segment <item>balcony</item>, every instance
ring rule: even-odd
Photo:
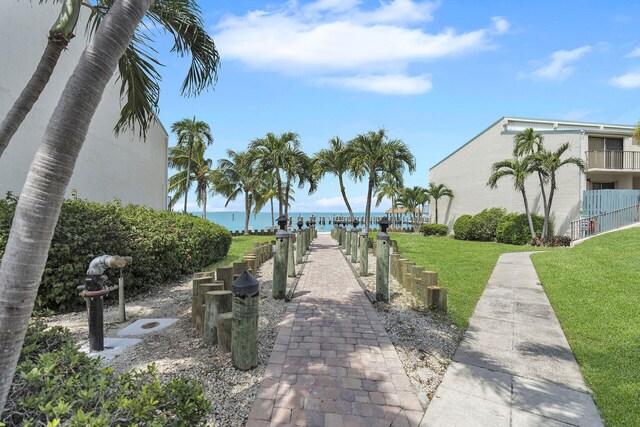
[[[587,151],[586,156],[587,170],[613,170],[636,171],[640,171],[640,151],[624,151],[602,150],[595,151]]]

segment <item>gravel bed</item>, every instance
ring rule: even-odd
[[[424,407],[428,405],[441,381],[454,353],[462,339],[463,331],[456,327],[448,316],[429,310],[404,289],[395,278],[390,277],[390,303],[377,302],[374,306],[383,323],[386,330]],[[375,295],[375,279],[376,257],[369,252],[369,276],[359,278],[367,289]]]
[[[137,297],[126,303],[128,322],[118,323],[117,295],[108,297],[104,316],[106,337],[114,337],[116,332],[139,318],[174,318],[179,320],[168,328],[142,336],[143,342],[129,348],[109,363],[118,373],[134,368],[143,368],[152,362],[157,366],[159,374],[166,378],[182,374],[194,378],[200,382],[212,406],[207,426],[244,426],[261,380],[287,306],[284,300],[275,300],[271,297],[273,266],[273,258],[259,267],[257,277],[261,283],[261,292],[258,342],[259,360],[258,368],[248,371],[241,371],[234,368],[229,355],[218,352],[216,347],[203,347],[201,336],[191,321],[191,296],[192,288],[189,276],[182,281],[166,285],[145,295]],[[68,327],[78,345],[88,340],[88,328],[86,311],[49,317],[49,324]],[[290,287],[294,279],[290,277],[288,285]]]

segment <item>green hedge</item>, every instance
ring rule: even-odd
[[[526,214],[521,214],[509,213],[500,219],[497,227],[496,236],[498,242],[503,243],[517,245],[523,245],[529,243],[532,239]],[[535,232],[537,235],[541,235],[544,220],[543,216],[535,214],[531,214]],[[550,221],[549,226],[549,234],[553,235],[553,226]]]
[[[487,241],[495,241],[497,228],[500,219],[506,215],[506,210],[502,208],[492,208],[490,209],[486,209],[473,216],[471,220],[471,224],[472,240]]]
[[[448,233],[448,227],[443,224],[429,224],[425,223],[420,226],[420,233],[429,236],[446,236]]]
[[[52,309],[58,311],[67,311],[83,303],[75,287],[82,282],[89,263],[93,258],[104,254],[130,256],[134,259],[132,265],[124,270],[127,296],[138,294],[156,286],[201,269],[226,256],[231,243],[231,234],[224,228],[201,218],[167,211],[156,211],[149,208],[133,205],[122,206],[119,202],[101,204],[76,198],[64,201],[49,253],[36,303],[38,309]],[[0,203],[0,258],[3,253],[17,199],[10,196]],[[112,282],[117,282],[119,271],[109,270],[107,274]]]
[[[463,215],[455,220],[453,227],[455,238],[461,240],[472,240],[473,233],[472,222],[472,215]]]
[[[8,426],[66,425],[71,426],[100,426],[123,425],[156,426],[201,426],[211,407],[198,383],[183,376],[164,381],[160,380],[154,365],[149,365],[146,370],[138,370],[118,375],[109,367],[102,367],[98,359],[91,359],[84,353],[77,350],[67,330],[59,327],[46,329],[46,325],[37,319],[30,323],[4,412],[0,418],[0,426],[3,422]]]

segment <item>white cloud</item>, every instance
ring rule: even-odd
[[[429,77],[425,75],[412,77],[401,74],[389,74],[385,75],[361,75],[346,77],[330,77],[319,79],[319,83],[361,91],[390,95],[408,95],[423,94],[429,92],[433,87]]]
[[[640,47],[637,47],[625,55],[627,58],[631,58],[640,57]]]
[[[363,9],[359,1],[317,0],[301,7],[294,0],[277,10],[256,10],[241,16],[229,16],[219,22],[214,37],[223,59],[239,61],[251,67],[312,79],[332,79],[352,82],[342,87],[364,90],[368,87],[377,92],[379,79],[369,80],[368,84],[353,84],[354,81],[361,83],[364,76],[402,75],[404,82],[413,82],[417,93],[425,93],[427,80],[423,76],[411,77],[406,71],[411,64],[493,49],[492,35],[505,33],[510,25],[503,17],[494,17],[490,27],[466,32],[459,32],[451,28],[432,33],[412,26],[433,20],[432,13],[438,6],[435,2],[409,0],[393,0],[381,2],[375,9]],[[397,85],[401,94],[406,94],[405,85]]]
[[[623,75],[617,76],[612,78],[609,83],[613,86],[624,89],[631,89],[640,88],[640,72],[630,72]]]
[[[570,65],[576,61],[591,50],[591,47],[587,45],[571,50],[561,50],[552,53],[550,63],[532,72],[532,76],[540,79],[557,80],[564,80],[574,71],[574,67]]]

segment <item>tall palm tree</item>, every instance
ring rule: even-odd
[[[285,206],[288,202],[284,192],[282,175],[287,164],[291,162],[290,158],[292,151],[299,150],[300,146],[299,135],[293,132],[286,132],[279,135],[269,132],[265,137],[256,139],[251,142],[249,146],[249,151],[253,159],[257,161],[261,172],[266,173],[272,173],[275,179],[277,188],[279,215],[283,215]]]
[[[580,158],[574,157],[569,157],[562,160],[562,156],[570,149],[570,143],[564,143],[557,150],[551,151],[544,149],[539,152],[535,155],[536,163],[538,163],[541,170],[549,177],[550,183],[549,197],[545,209],[542,237],[548,237],[548,224],[554,195],[557,188],[556,174],[558,169],[566,165],[575,165],[582,172],[586,165]]]
[[[216,82],[219,56],[214,43],[210,36],[206,33],[201,11],[195,0],[155,0],[145,16],[152,25],[171,35],[175,41],[171,51],[181,56],[191,53],[192,63],[182,86],[182,94],[189,96],[198,94]],[[87,6],[90,11],[88,26],[91,35],[95,32],[114,3],[114,0],[61,0],[62,4],[60,15],[49,32],[47,46],[34,73],[0,125],[0,157],[46,86],[56,66],[60,56],[72,38],[82,6]],[[144,137],[149,126],[157,121],[160,75],[157,69],[161,65],[154,56],[155,51],[148,43],[153,39],[142,28],[136,32],[124,53],[119,59],[118,68],[121,87],[121,95],[124,100],[120,117],[114,128],[116,134],[125,129],[137,127],[140,134]]]
[[[0,266],[0,361],[0,411],[4,408],[45,265],[52,238],[60,212],[63,198],[92,119],[104,91],[133,36],[136,28],[153,0],[118,0],[114,4],[82,54],[80,60],[66,86],[46,128],[41,146],[36,153],[17,205],[8,239]]]
[[[410,188],[405,188],[399,193],[397,202],[399,206],[403,207],[411,214],[414,230],[417,233],[419,230],[420,225],[418,223],[417,213],[424,197],[424,188],[417,186]]]
[[[428,191],[426,188],[418,186],[419,192],[417,199],[419,203],[420,209],[421,207],[420,212],[422,216],[421,221],[424,216],[426,205],[427,204],[429,200],[429,196]]]
[[[511,176],[513,181],[514,188],[521,192],[528,221],[532,240],[536,238],[536,234],[534,228],[529,207],[525,186],[526,180],[534,170],[533,164],[535,160],[531,155],[523,158],[519,158],[509,159],[497,162],[492,165],[491,174],[487,184],[490,188],[495,189],[499,180],[506,176]]]
[[[455,197],[453,191],[444,184],[437,184],[430,182],[426,192],[429,198],[434,200],[435,210],[435,223],[438,224],[438,200],[443,197],[448,197],[451,199]]]
[[[191,157],[188,156],[188,148],[177,146],[169,148],[168,163],[169,167],[179,170],[169,178],[168,192],[173,194],[169,203],[170,207],[174,206],[179,198],[186,197],[191,182],[196,182],[196,200],[199,206],[202,206],[202,218],[206,220],[208,194],[212,191],[213,183],[213,177],[212,160],[208,158],[204,159],[204,152],[201,146],[199,150],[193,152]],[[190,167],[189,175],[187,175],[187,164],[191,162]]]
[[[287,202],[284,207],[284,215],[288,217],[288,210],[290,206],[289,200],[291,192],[293,191],[292,186],[296,183],[298,188],[303,188],[305,184],[309,184],[309,194],[314,193],[317,189],[317,183],[318,181],[314,172],[314,160],[298,149],[293,149],[288,152],[287,161],[284,166],[284,170],[286,178],[284,198]]]
[[[249,235],[249,221],[254,201],[254,194],[259,184],[259,175],[256,170],[255,161],[251,155],[246,152],[238,152],[228,149],[226,152],[227,158],[220,159],[214,176],[214,187],[217,192],[227,197],[225,207],[232,201],[242,194],[244,196],[245,208],[245,221],[244,234]]]
[[[268,203],[270,204],[271,220],[272,224],[271,226],[272,230],[275,230],[275,219],[273,198],[277,196],[277,191],[274,179],[272,174],[262,174],[259,181],[256,191],[254,193],[254,207],[253,209],[254,215],[258,214]]]
[[[374,194],[376,197],[376,202],[375,206],[378,207],[384,198],[388,198],[391,200],[392,218],[392,228],[395,230],[398,212],[394,213],[397,207],[397,197],[403,187],[403,182],[397,180],[390,174],[384,172],[381,177]]]
[[[329,149],[322,149],[314,155],[316,172],[318,179],[322,178],[325,174],[329,173],[338,177],[341,194],[350,216],[353,221],[353,212],[347,197],[344,184],[343,175],[349,170],[349,164],[351,160],[350,155],[350,150],[347,150],[347,145],[337,136],[329,140]]]
[[[402,180],[402,175],[406,166],[411,174],[415,169],[415,159],[407,145],[398,139],[390,140],[385,129],[379,129],[377,132],[370,131],[365,134],[360,134],[349,142],[349,150],[353,150],[350,165],[350,173],[357,179],[367,178],[368,184],[365,218],[365,231],[369,232],[372,195],[375,187],[380,181],[380,175],[386,172],[398,180]]]
[[[187,213],[187,198],[192,178],[191,171],[191,164],[194,152],[198,153],[202,152],[213,143],[213,137],[209,125],[205,122],[196,120],[195,115],[193,119],[186,119],[173,123],[170,130],[178,136],[177,146],[185,148],[187,152],[187,161],[185,167],[186,175],[186,191],[184,194],[184,207],[183,212]]]
[[[532,128],[528,128],[514,136],[514,148],[513,153],[514,157],[534,156],[544,150],[543,137],[540,133],[536,133]],[[543,202],[543,211],[548,212],[548,202],[545,188],[545,184],[547,181],[547,175],[543,169],[539,167],[539,163],[534,163],[533,166],[534,170],[538,176],[540,189]],[[542,234],[543,238],[547,233],[547,228],[548,222],[545,213],[545,219]]]

